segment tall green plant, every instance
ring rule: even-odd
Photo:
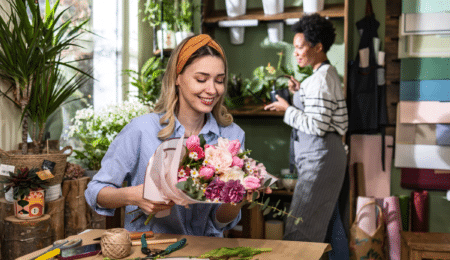
[[[77,26],[72,27],[70,20],[63,23],[60,22],[61,17],[68,10],[66,9],[56,15],[56,12],[59,4],[58,0],[52,7],[48,1],[46,1],[45,15],[41,15],[39,3],[32,0],[19,1],[11,0],[7,0],[10,6],[10,10],[6,11],[3,7],[0,7],[2,11],[6,14],[6,20],[0,15],[0,77],[1,77],[11,82],[11,87],[4,92],[0,90],[0,93],[13,102],[22,110],[22,153],[27,154],[28,114],[33,118],[33,111],[27,109],[33,90],[37,82],[39,82],[48,69],[53,70],[57,64],[74,69],[85,76],[90,76],[86,73],[76,68],[69,63],[61,60],[61,53],[71,46],[77,46],[74,42],[82,33],[81,28],[87,21]],[[14,93],[13,98],[9,98],[7,95],[10,90]]]
[[[155,56],[146,61],[142,67],[140,72],[132,70],[125,70],[124,73],[131,77],[134,80],[130,83],[134,86],[138,88],[138,93],[137,97],[142,104],[149,105],[155,103],[159,96],[161,88],[162,82],[162,77],[165,71],[165,67],[163,63],[160,58]]]
[[[192,30],[193,24],[193,18],[194,12],[197,7],[198,6],[193,5],[192,0],[182,0],[179,4],[175,19],[178,30],[182,31],[189,32]]]
[[[148,21],[151,27],[155,27],[160,26],[163,21],[167,24],[167,30],[173,31],[176,23],[175,14],[175,8],[173,0],[146,0],[143,11],[144,13],[144,17],[143,21]],[[163,8],[163,12],[161,14],[161,3]],[[163,17],[160,15],[163,14]]]

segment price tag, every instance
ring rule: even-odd
[[[52,172],[56,164],[56,163],[51,161],[45,160],[44,160],[41,168],[43,169],[41,170],[50,170],[48,171]]]
[[[41,180],[44,180],[49,179],[54,177],[54,175],[49,171],[51,170],[42,170],[44,171],[40,171],[36,173]]]
[[[0,164],[0,175],[3,176],[10,177],[10,176],[9,172],[13,172],[14,174],[15,166],[11,165]]]

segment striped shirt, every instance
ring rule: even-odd
[[[343,136],[348,128],[348,115],[346,103],[341,87],[340,80],[336,70],[332,65],[324,64],[309,77],[302,82],[299,91],[293,95],[295,100],[296,95],[300,95],[300,100],[304,107],[304,111],[294,106],[289,106],[286,111],[284,117],[284,122],[294,128],[307,134],[323,136],[328,132],[336,132]]]

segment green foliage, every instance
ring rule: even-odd
[[[33,168],[30,170],[27,168],[21,168],[17,169],[16,173],[9,172],[10,177],[6,177],[6,180],[0,181],[2,183],[6,184],[4,188],[3,187],[3,192],[8,192],[12,187],[13,191],[13,198],[16,200],[20,199],[19,202],[23,203],[22,201],[25,197],[29,195],[30,191],[31,190],[46,189],[48,181],[44,180],[41,180],[37,174],[39,170],[38,168]]]
[[[162,83],[162,78],[165,71],[165,67],[163,63],[160,58],[156,57],[151,57],[142,67],[140,73],[132,70],[125,70],[124,73],[131,77],[133,81],[130,83],[134,86],[138,88],[138,95],[136,96],[142,104],[149,105],[155,103],[158,98],[159,97]]]
[[[163,5],[163,20],[167,25],[167,29],[174,31],[176,22],[175,16],[176,17],[174,2],[173,0],[146,0],[143,12],[145,17],[144,17],[143,21],[148,21],[151,27],[156,27],[161,25],[161,2]]]
[[[73,125],[69,127],[68,136],[77,138],[82,144],[82,150],[74,150],[75,154],[75,158],[79,160],[79,163],[91,170],[100,170],[101,162],[111,143],[120,131],[134,118],[148,113],[151,106],[147,106],[137,102],[127,102],[121,104],[106,106],[103,110],[96,112],[90,107],[83,109],[77,111],[73,121]]]
[[[73,27],[71,21],[59,22],[67,9],[57,14],[58,1],[52,6],[46,0],[46,13],[41,15],[39,3],[31,0],[19,1],[7,0],[11,9],[7,11],[1,6],[0,11],[5,14],[6,20],[0,14],[0,77],[6,79],[11,83],[11,87],[5,92],[0,91],[0,94],[16,104],[22,111],[23,117],[22,130],[23,153],[27,154],[27,148],[28,114],[32,120],[43,120],[42,117],[49,118],[51,110],[40,110],[37,115],[28,105],[36,88],[42,88],[42,82],[46,82],[49,71],[57,70],[59,65],[73,69],[87,77],[91,77],[87,73],[76,68],[66,61],[62,61],[61,56],[62,52],[72,46],[77,46],[74,42],[82,33],[81,28],[87,21]],[[55,105],[44,104],[48,99],[34,101],[46,107]],[[6,96],[10,90],[14,93],[13,98]],[[38,150],[40,140],[33,140]],[[71,86],[59,86],[60,89]],[[65,97],[61,94],[60,98]]]
[[[181,0],[178,7],[177,13],[175,19],[177,27],[178,30],[188,32],[192,30],[193,24],[193,17],[194,11],[199,7],[192,4],[193,0]]]
[[[232,108],[238,108],[244,105],[244,103],[246,96],[250,94],[249,93],[245,91],[245,87],[248,83],[249,79],[242,79],[241,75],[231,74],[228,79],[228,85],[227,94],[225,97],[225,103],[227,107]]]
[[[230,248],[226,247],[222,247],[210,251],[206,253],[201,255],[200,258],[217,259],[229,259],[232,257],[238,257],[238,259],[251,259],[256,255],[266,252],[270,252],[273,250],[270,248],[262,248],[242,247],[238,247]]]

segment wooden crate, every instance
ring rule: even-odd
[[[450,233],[430,233],[412,232],[408,232],[402,231],[401,236],[401,250],[402,260],[413,259],[411,260],[432,259],[450,259]]]

